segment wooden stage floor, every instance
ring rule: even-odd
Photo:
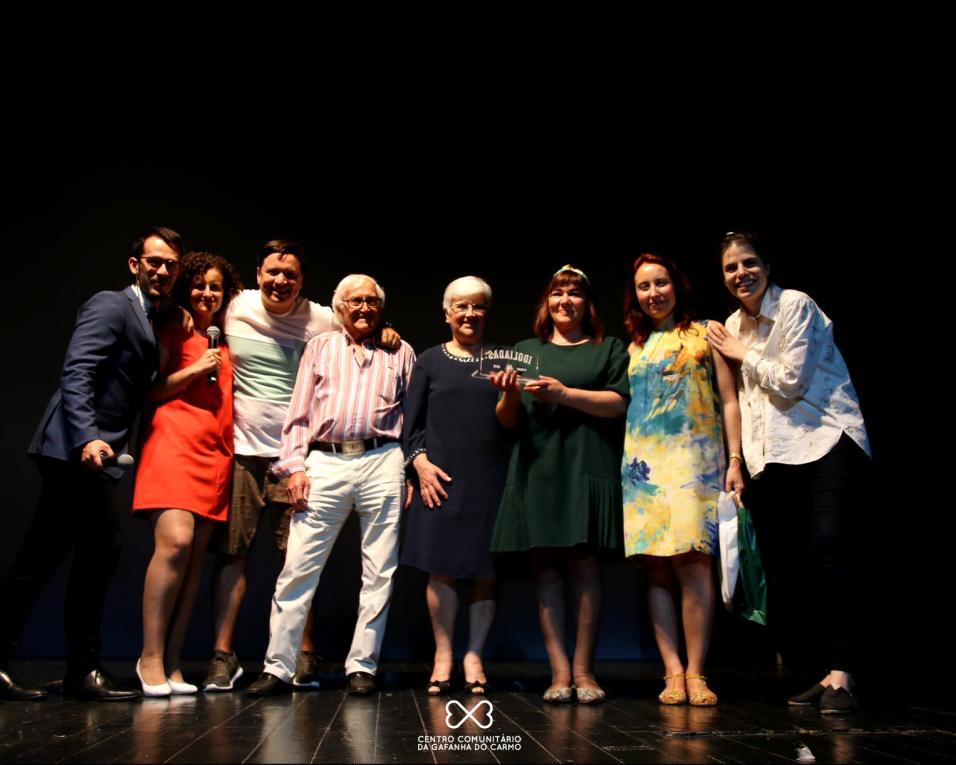
[[[381,693],[365,698],[347,697],[339,667],[328,662],[322,690],[257,700],[242,693],[261,667],[249,662],[237,692],[126,703],[77,702],[54,695],[40,702],[0,702],[0,762],[271,763],[345,762],[372,763],[591,763],[882,762],[905,763],[956,762],[956,708],[922,699],[904,699],[897,693],[882,697],[861,696],[861,710],[843,717],[825,717],[813,708],[789,708],[787,695],[805,689],[797,677],[775,670],[713,669],[709,683],[722,699],[718,708],[664,707],[657,702],[660,668],[654,664],[601,662],[598,676],[609,695],[608,703],[592,707],[546,705],[539,699],[550,678],[545,664],[491,663],[488,667],[491,709],[461,691],[462,678],[456,678],[457,693],[437,699],[424,694],[428,668],[424,663],[390,663],[383,666]],[[57,677],[63,668],[58,662],[21,662],[14,668],[24,681],[37,682]],[[132,681],[132,661],[105,664],[119,679]],[[187,678],[199,681],[206,665],[194,662],[187,665]]]

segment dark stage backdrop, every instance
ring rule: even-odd
[[[238,134],[162,139],[133,138],[119,132],[85,140],[48,136],[23,140],[13,161],[12,251],[8,252],[2,321],[6,373],[0,379],[6,411],[0,457],[7,494],[0,536],[0,573],[7,569],[31,517],[38,490],[37,475],[24,450],[58,378],[76,310],[93,292],[126,286],[129,241],[147,223],[171,226],[183,234],[188,248],[213,250],[235,261],[248,286],[254,286],[254,254],[265,240],[280,237],[304,241],[310,255],[304,294],[325,304],[342,275],[361,271],[375,276],[388,292],[388,318],[418,351],[447,339],[439,301],[447,281],[469,273],[485,277],[496,291],[489,335],[507,343],[529,336],[535,301],[552,272],[568,261],[590,273],[609,332],[623,336],[621,303],[632,259],[648,248],[676,258],[693,279],[699,316],[724,319],[729,308],[717,265],[716,244],[727,229],[753,227],[767,235],[777,251],[772,275],[783,285],[807,290],[835,322],[837,342],[847,359],[867,417],[880,478],[892,475],[903,458],[903,426],[894,413],[894,380],[885,374],[888,341],[879,321],[884,279],[877,265],[881,220],[891,212],[875,202],[880,170],[864,162],[826,163],[808,149],[752,158],[746,169],[714,147],[682,164],[602,143],[595,134],[571,151],[565,143],[525,135],[461,147],[439,139],[406,144],[377,140],[320,143],[305,132],[276,131],[268,142],[249,128]],[[883,553],[893,550],[895,577],[910,576],[916,534],[903,524],[886,537],[886,492],[876,492],[879,502],[867,503],[858,546],[869,566],[861,602],[868,634],[881,634],[880,647],[867,643],[873,661],[888,647],[905,652],[914,640],[900,621],[899,602],[888,603]],[[140,649],[142,581],[152,546],[147,524],[131,518],[125,525],[122,562],[109,596],[103,630],[105,656],[135,657]],[[639,572],[623,564],[606,570],[607,597],[599,656],[605,658],[654,658]],[[345,657],[359,581],[356,527],[352,523],[338,545],[318,592],[318,643],[326,657]],[[431,655],[422,576],[404,569],[398,573],[384,653],[386,659]],[[544,658],[528,583],[505,586],[488,653],[497,658]],[[267,613],[279,559],[264,537],[253,553],[249,590],[237,634],[237,650],[243,659],[262,655],[267,641]],[[22,656],[59,656],[65,569],[50,584],[29,625]],[[717,626],[714,659],[767,658],[770,649],[761,632],[722,615]],[[207,657],[211,640],[207,580],[200,594],[187,646],[187,656]],[[128,507],[130,479],[124,480],[123,495]],[[919,611],[926,593],[909,601]]]

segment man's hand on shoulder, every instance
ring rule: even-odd
[[[194,328],[194,322],[190,313],[180,305],[174,303],[165,310],[158,314],[158,319],[155,328],[155,332],[157,335],[163,330],[174,331],[184,336],[190,335]]]
[[[378,340],[378,345],[391,350],[395,350],[399,348],[401,344],[402,338],[392,327],[386,326],[381,329]]]

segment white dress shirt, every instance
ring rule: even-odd
[[[739,309],[728,318],[726,328],[750,349],[744,357],[738,377],[738,387],[741,406],[743,454],[751,476],[757,477],[768,463],[805,464],[822,458],[835,446],[844,432],[870,456],[870,449],[858,398],[844,360],[834,343],[832,323],[809,296],[796,290],[783,290],[771,282],[763,297],[758,315],[754,317]]]

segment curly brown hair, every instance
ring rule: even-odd
[[[686,332],[690,327],[692,319],[689,309],[692,293],[689,281],[673,261],[666,257],[649,253],[643,253],[633,262],[631,279],[626,292],[624,308],[625,314],[624,324],[631,339],[635,346],[642,347],[654,328],[651,320],[641,309],[638,302],[635,283],[636,274],[639,268],[648,263],[662,265],[667,271],[673,283],[676,301],[673,313],[675,322],[681,333]]]
[[[173,291],[173,297],[180,306],[189,311],[191,306],[189,298],[189,294],[194,280],[197,276],[202,276],[212,268],[218,269],[223,277],[223,302],[221,307],[214,317],[214,323],[221,328],[221,321],[226,312],[231,299],[244,288],[237,271],[231,263],[223,257],[215,254],[203,251],[191,251],[183,258],[180,268],[180,274]]]

